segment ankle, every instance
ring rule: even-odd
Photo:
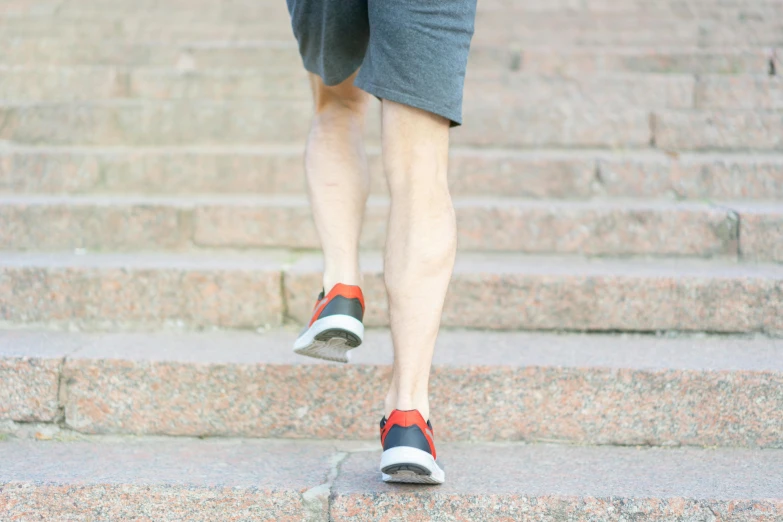
[[[418,410],[419,412],[425,420],[429,420],[429,401],[426,396],[414,398],[413,396],[408,396],[392,394],[390,392],[385,401],[384,411],[387,418],[395,410],[407,411],[412,410]]]
[[[357,272],[341,272],[339,273],[331,274],[324,273],[323,282],[323,287],[325,294],[328,294],[335,285],[340,284],[355,286],[361,286],[362,281],[361,274]]]

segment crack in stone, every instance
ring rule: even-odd
[[[64,380],[64,370],[67,359],[67,355],[62,357],[62,358],[58,367],[58,374],[56,395],[57,401],[57,412],[52,422],[62,428],[65,426],[65,408],[67,384]]]
[[[289,305],[285,290],[286,278],[286,271],[282,269],[280,276],[280,284],[281,306],[281,323],[285,324],[290,318]]]
[[[349,455],[349,452],[341,451],[331,456],[330,461],[330,468],[324,482],[302,493],[302,501],[305,513],[305,520],[308,522],[327,522],[332,520],[331,513],[333,489],[334,482],[339,475],[342,464]]]

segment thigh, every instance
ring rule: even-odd
[[[287,0],[293,31],[298,43],[304,66],[309,71],[321,77],[326,85],[337,85],[352,75],[360,66],[364,58],[369,39],[369,25],[367,0]]]
[[[369,0],[370,42],[356,82],[359,87],[382,99],[387,99],[431,112],[448,119],[455,125],[461,123],[462,97],[470,43],[473,33],[477,0]]]

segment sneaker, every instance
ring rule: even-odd
[[[433,437],[433,429],[429,421],[425,421],[418,410],[394,410],[388,420],[384,417],[380,424],[381,440],[383,451],[380,468],[384,482],[416,483],[421,484],[443,484],[446,475],[436,462],[436,454]]]
[[[314,308],[312,317],[307,327],[302,330],[294,345],[294,352],[308,356],[338,362],[347,363],[349,359],[349,350],[359,346],[363,342],[364,328],[362,321],[365,307],[362,291],[358,286],[336,284],[327,295],[321,292]]]

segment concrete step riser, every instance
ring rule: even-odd
[[[557,147],[647,147],[652,143],[665,150],[756,150],[783,151],[783,113],[747,111],[683,111],[628,108],[618,111],[608,111],[590,103],[557,106],[519,107],[477,103],[465,105],[464,120],[470,124],[453,133],[452,141],[455,145]],[[142,145],[255,144],[304,141],[312,111],[310,102],[201,102],[132,102],[103,102],[105,103],[9,105],[0,107],[0,139],[29,144],[84,145]],[[370,111],[368,134],[371,141],[377,142],[379,131],[379,111]]]
[[[674,330],[728,332],[783,332],[783,276],[776,267],[762,270],[706,266],[688,272],[686,265],[675,271],[658,262],[622,264],[598,262],[509,259],[484,260],[465,254],[459,256],[443,315],[444,326],[498,329],[638,331]],[[6,254],[0,278],[0,289],[5,297],[0,319],[8,324],[72,325],[87,330],[183,328],[250,328],[279,324],[285,311],[299,324],[308,321],[315,297],[322,284],[319,257],[304,257],[284,273],[284,295],[280,295],[283,264],[250,259],[237,265],[226,255],[209,262],[156,260],[145,261],[143,256],[67,258],[34,257]],[[366,260],[364,291],[369,304],[365,321],[369,326],[387,326],[386,296],[379,261]]]
[[[672,156],[647,152],[622,154],[594,152],[548,151],[521,153],[506,151],[483,151],[453,148],[449,168],[450,189],[454,196],[496,196],[530,198],[586,199],[596,197],[742,200],[783,198],[783,156],[739,155],[686,155]],[[268,149],[224,150],[172,149],[54,149],[44,148],[0,149],[0,192],[20,193],[209,194],[305,194],[305,182],[301,147],[297,146]],[[369,154],[373,194],[387,194],[379,150],[370,149]]]
[[[256,203],[195,203],[182,208],[177,201],[159,204],[152,200],[135,204],[116,200],[93,203],[76,199],[65,203],[19,199],[0,202],[0,250],[65,250],[79,248],[94,250],[138,250],[181,249],[190,247],[277,248],[318,249],[320,245],[307,200],[298,198],[287,202],[268,201]],[[551,202],[543,204],[520,201],[516,204],[495,200],[471,202],[456,200],[458,243],[461,250],[600,255],[667,255],[705,257],[722,256],[737,257],[740,247],[737,215],[729,209],[702,205],[618,205]],[[366,211],[361,246],[370,249],[382,249],[385,244],[389,205],[373,199]],[[779,213],[771,216],[760,214],[759,219],[781,219]]]
[[[333,441],[314,442],[236,440],[176,441],[157,438],[123,439],[91,438],[87,441],[50,443],[15,441],[0,446],[0,455],[5,465],[0,472],[0,503],[13,519],[75,520],[101,518],[116,520],[137,519],[140,513],[153,520],[244,520],[307,521],[448,520],[479,522],[534,519],[545,522],[569,520],[613,521],[631,519],[641,522],[681,520],[730,520],[738,522],[773,522],[783,516],[783,504],[778,486],[783,459],[779,451],[737,450],[592,448],[507,444],[443,444],[439,452],[446,464],[446,484],[440,487],[403,487],[381,483],[377,467],[381,455],[375,444]]]
[[[591,49],[579,46],[575,49],[532,46],[521,51],[512,46],[483,46],[477,43],[472,46],[468,70],[477,73],[484,69],[496,70],[505,69],[547,74],[581,74],[612,71],[620,72],[685,73],[699,74],[718,73],[768,75],[773,54],[768,49],[707,49],[690,47],[661,49],[657,46],[635,49],[597,48]],[[296,46],[288,40],[277,42],[223,43],[199,43],[159,44],[104,42],[94,45],[86,45],[82,42],[70,43],[55,39],[29,39],[10,39],[0,46],[0,63],[7,65],[93,65],[159,67],[175,67],[183,70],[224,69],[245,68],[267,70],[271,68],[297,69],[301,62]]]

